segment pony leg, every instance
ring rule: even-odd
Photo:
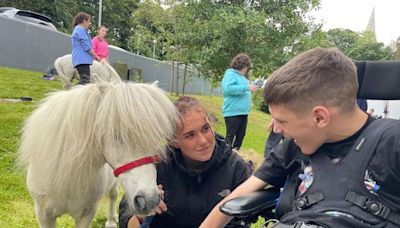
[[[117,182],[115,182],[113,186],[108,193],[108,197],[110,202],[109,207],[108,215],[107,217],[107,221],[105,225],[106,228],[117,228],[118,219],[116,211],[116,204],[118,196],[118,191]]]
[[[39,206],[37,202],[34,203],[35,207],[35,212],[39,222],[41,228],[55,228],[56,226],[56,216],[49,213],[48,212],[45,208]]]
[[[61,57],[57,59],[56,60],[54,63],[54,67],[55,67],[58,74],[60,78],[63,83],[64,87],[64,89],[70,89],[72,86],[72,82],[71,84],[72,78],[70,80],[66,74],[65,70],[62,63],[66,61],[65,60],[63,61],[63,57]],[[71,66],[72,68],[72,65]]]
[[[87,208],[83,210],[80,216],[76,217],[74,217],[76,226],[76,228],[90,228],[91,226],[92,221],[95,215],[96,210],[98,205],[97,204],[92,208]]]

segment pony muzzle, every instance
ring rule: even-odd
[[[138,192],[133,198],[133,203],[134,209],[137,213],[138,214],[142,215],[146,215],[150,214],[153,210],[153,209],[157,207],[160,202],[161,196],[160,198],[160,194],[147,194],[144,192]]]

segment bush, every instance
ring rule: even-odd
[[[114,68],[119,75],[120,75],[121,79],[126,81],[127,79],[128,81],[128,65],[125,63],[121,61],[119,61],[114,64]]]
[[[253,92],[252,96],[252,100],[253,104],[256,109],[266,113],[268,113],[268,106],[265,104],[263,96],[264,92],[264,91],[263,87],[262,89],[259,89],[254,92]]]

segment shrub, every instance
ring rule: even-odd
[[[265,104],[263,96],[264,92],[264,89],[263,88],[256,90],[252,95],[252,100],[253,104],[256,109],[266,113],[268,113],[268,106]]]
[[[125,63],[121,61],[117,61],[114,65],[114,68],[119,75],[120,75],[121,79],[126,81],[127,79],[128,81],[128,65]]]

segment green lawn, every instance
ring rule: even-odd
[[[36,219],[32,200],[27,190],[25,182],[25,174],[22,170],[17,170],[14,163],[19,140],[21,127],[25,118],[32,112],[40,100],[49,92],[62,89],[61,82],[57,80],[49,81],[42,79],[42,73],[22,70],[10,68],[0,67],[0,99],[18,99],[23,96],[29,96],[33,98],[33,102],[20,102],[12,103],[0,102],[0,212],[0,227],[39,227]],[[247,132],[243,145],[243,150],[255,151],[259,154],[263,154],[263,147],[267,133],[266,128],[269,116],[259,111],[253,110],[249,117]],[[196,95],[209,112],[217,117],[219,121],[214,124],[216,131],[224,135],[225,133],[225,127],[222,115],[220,109],[222,101],[221,97],[200,96]],[[106,201],[102,200],[92,227],[104,227],[106,210]],[[73,227],[73,220],[68,216],[64,216],[57,220],[57,227]]]

